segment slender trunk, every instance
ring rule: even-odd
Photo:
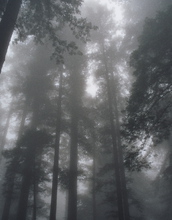
[[[77,218],[77,146],[78,140],[77,123],[77,116],[75,112],[73,116],[72,115],[72,120],[71,125],[72,123],[71,139],[71,143],[70,158],[70,162],[69,179],[69,189],[68,206],[68,220],[76,220]]]
[[[59,153],[60,141],[61,123],[61,111],[62,105],[61,107],[62,99],[62,82],[63,74],[61,71],[60,73],[59,91],[58,106],[57,114],[56,129],[55,145],[54,160],[53,172],[52,189],[51,197],[50,214],[50,220],[56,220],[57,199],[58,181],[59,162]]]
[[[92,194],[93,204],[93,220],[96,220],[97,219],[97,215],[96,202],[96,144],[94,142],[95,142],[95,135],[93,135],[93,144],[94,144],[93,151],[93,190]]]
[[[5,60],[6,53],[9,45],[14,28],[16,23],[19,12],[21,6],[22,0],[9,0],[7,4],[6,8],[1,20],[0,25],[0,72],[1,72],[2,67]]]
[[[77,169],[78,155],[78,151],[77,147],[78,143],[78,123],[79,117],[78,119],[79,109],[78,101],[79,103],[78,97],[79,93],[78,84],[78,75],[76,71],[71,77],[72,87],[71,107],[71,138],[70,151],[70,155],[69,182],[68,204],[68,220],[77,220]]]
[[[32,220],[36,220],[37,214],[37,198],[38,188],[38,184],[36,178],[36,171],[35,173],[36,166],[35,161],[34,159],[33,172],[33,211]]]
[[[128,211],[126,215],[125,212],[126,211],[127,211],[126,205],[124,201],[125,201],[124,188],[125,183],[123,182],[122,184],[122,181],[124,181],[123,175],[125,176],[124,172],[124,169],[120,169],[122,168],[120,167],[123,162],[121,162],[121,160],[122,154],[121,149],[119,153],[120,146],[118,149],[119,141],[119,140],[117,128],[115,125],[114,120],[115,117],[113,109],[113,100],[112,95],[110,82],[108,68],[104,50],[103,49],[103,54],[105,69],[105,74],[107,86],[108,99],[109,111],[109,117],[111,129],[111,133],[113,148],[114,157],[115,175],[117,192],[117,196],[118,214],[119,220],[129,220],[129,218]]]

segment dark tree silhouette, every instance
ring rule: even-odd
[[[23,0],[19,0],[13,1],[14,0],[9,0],[7,3],[6,7],[0,22],[0,73],[2,68],[2,67],[5,60],[6,53],[11,39],[12,33],[13,33],[16,22],[21,5],[22,1]]]

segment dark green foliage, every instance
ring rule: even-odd
[[[171,113],[172,107],[172,103],[171,98],[172,88],[171,84],[172,78],[171,69],[172,61],[171,57],[172,53],[172,44],[171,40],[172,36],[172,29],[171,25],[172,19],[172,5],[166,11],[160,12],[157,15],[154,19],[146,19],[144,27],[143,32],[139,39],[139,45],[138,49],[133,52],[131,57],[130,64],[134,69],[134,73],[136,80],[134,83],[128,107],[128,125],[129,135],[131,139],[135,139],[141,135],[146,137],[146,138],[152,135],[156,138],[156,142],[158,142],[169,137],[172,121]]]

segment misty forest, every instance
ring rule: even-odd
[[[0,155],[0,220],[172,220],[172,44],[172,0],[37,0],[0,0]]]

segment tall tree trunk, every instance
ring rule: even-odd
[[[12,34],[14,30],[14,29],[17,19],[19,12],[21,6],[22,0],[9,0],[7,4],[6,8],[1,20],[0,25],[0,73],[2,68],[2,67],[5,60],[6,53],[11,39]]]
[[[10,176],[8,192],[7,196],[6,196],[3,210],[2,215],[2,219],[0,220],[8,220],[9,218],[11,204],[13,192],[15,180],[16,173],[14,169],[13,172],[11,176]],[[26,109],[26,105],[24,108],[24,110],[22,115],[22,119],[21,121],[19,130],[18,135],[18,140],[20,139],[22,132],[24,128],[24,125],[27,113]],[[13,166],[13,168],[17,167],[18,162],[16,158],[14,158],[12,166]],[[8,173],[8,169],[6,172]]]
[[[21,220],[26,220],[27,211],[28,199],[30,187],[32,182],[33,168],[34,157],[33,156],[34,147],[30,146],[30,149],[27,150],[27,157],[25,163],[25,167],[23,171],[23,176],[21,190],[19,201],[17,216],[16,220],[23,219]]]
[[[67,219],[70,220],[77,220],[77,169],[78,155],[78,151],[77,147],[78,143],[78,123],[79,117],[78,119],[79,111],[79,101],[78,97],[79,93],[78,84],[79,80],[78,79],[79,77],[77,71],[71,75],[71,90],[72,88],[71,95],[71,136],[70,151],[69,180],[69,184],[68,203],[68,214]]]
[[[23,171],[23,175],[21,189],[18,207],[17,216],[16,220],[23,219],[21,220],[26,220],[27,214],[27,210],[29,193],[32,182],[33,175],[33,171],[34,167],[33,168],[35,157],[35,146],[29,146],[27,149],[25,162]],[[39,118],[39,100],[36,99],[38,98],[34,98],[32,104],[33,112],[31,124],[31,128],[32,130],[36,130],[38,124]]]
[[[122,161],[121,156],[122,158],[122,152],[119,146],[119,140],[117,128],[114,122],[115,114],[114,116],[113,104],[112,91],[110,83],[110,79],[108,67],[105,54],[104,47],[103,50],[103,56],[105,68],[105,75],[107,86],[108,101],[109,109],[109,117],[111,129],[111,133],[113,148],[114,157],[115,175],[117,192],[117,196],[118,214],[119,220],[128,220],[130,219],[128,213],[126,205],[129,202],[124,200],[128,197],[125,195],[126,191],[123,189],[126,188],[124,180],[123,176],[124,177],[125,175],[124,170],[121,166],[123,162]]]
[[[57,202],[57,198],[58,184],[58,180],[59,162],[59,153],[60,141],[61,123],[61,113],[62,105],[61,107],[62,101],[62,84],[63,74],[61,70],[60,72],[60,76],[59,89],[58,106],[57,114],[56,125],[56,131],[55,144],[54,161],[53,172],[52,189],[51,197],[50,214],[50,220],[56,220],[56,216]]]
[[[128,196],[126,185],[125,171],[124,164],[123,156],[123,152],[121,144],[120,129],[119,114],[117,100],[117,90],[114,94],[114,101],[115,113],[116,125],[116,129],[117,143],[118,151],[119,165],[120,171],[121,185],[123,201],[123,210],[125,219],[128,220],[130,219],[129,211]]]

